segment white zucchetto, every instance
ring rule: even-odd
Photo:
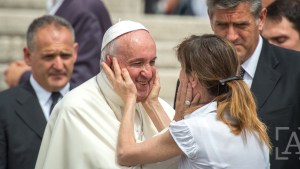
[[[101,51],[105,48],[106,45],[116,38],[126,33],[137,30],[141,30],[140,29],[148,31],[141,23],[136,22],[128,20],[123,20],[125,21],[120,21],[115,24],[108,29],[105,33],[103,37]]]

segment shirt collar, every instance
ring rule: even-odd
[[[32,75],[30,77],[30,82],[38,98],[38,99],[42,105],[46,104],[49,100],[51,96],[51,93],[53,92],[48,91],[38,84],[38,82],[34,79]],[[70,83],[68,83],[58,92],[60,92],[63,97],[70,89]]]
[[[262,49],[263,41],[261,36],[259,34],[259,39],[258,44],[254,52],[242,65],[242,66],[247,73],[247,74],[251,76],[252,80],[253,79],[256,69],[260,54]]]
[[[210,113],[216,112],[217,108],[217,103],[218,102],[214,101],[212,102],[211,102],[199,108],[190,114],[187,115],[183,118],[186,119],[191,118],[195,116],[204,115]]]

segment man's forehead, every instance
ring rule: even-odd
[[[214,13],[221,13],[225,14],[223,13],[229,14],[240,13],[247,14],[251,14],[251,6],[250,4],[245,2],[246,3],[241,3],[236,6],[226,8],[221,6],[219,6],[217,5],[212,8],[211,12]]]
[[[130,57],[126,60],[129,62],[136,61],[145,61],[149,60],[150,61],[155,60],[158,58],[156,56],[148,57],[146,57],[137,55],[135,56]]]
[[[227,23],[231,22],[238,23],[246,23],[250,21],[255,19],[253,15],[250,12],[242,11],[235,12],[231,11],[219,11],[221,12],[216,12],[212,14],[211,18],[213,22],[222,23]]]

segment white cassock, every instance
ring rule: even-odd
[[[71,91],[56,105],[48,122],[43,138],[35,169],[118,169],[122,168],[147,169],[174,169],[178,168],[178,157],[166,161],[153,164],[149,164],[141,166],[127,167],[123,167],[117,164],[116,159],[116,148],[121,116],[121,110],[123,103],[121,99],[113,90],[103,71],[102,70],[99,74]],[[143,141],[159,133],[158,132],[141,104],[137,102],[136,107],[137,114],[135,117],[135,137],[138,142]],[[159,100],[171,119],[174,115],[174,109],[160,98]]]

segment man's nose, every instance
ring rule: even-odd
[[[143,70],[142,70],[141,74],[146,77],[150,77],[151,79],[152,75],[152,67],[148,64],[147,64],[143,66]]]
[[[236,30],[233,26],[229,26],[228,29],[226,36],[226,39],[232,42],[234,42],[237,38],[238,40],[238,34]]]
[[[54,60],[54,65],[52,66],[56,69],[61,69],[65,66],[63,66],[63,61],[61,57],[60,56],[56,56]]]

